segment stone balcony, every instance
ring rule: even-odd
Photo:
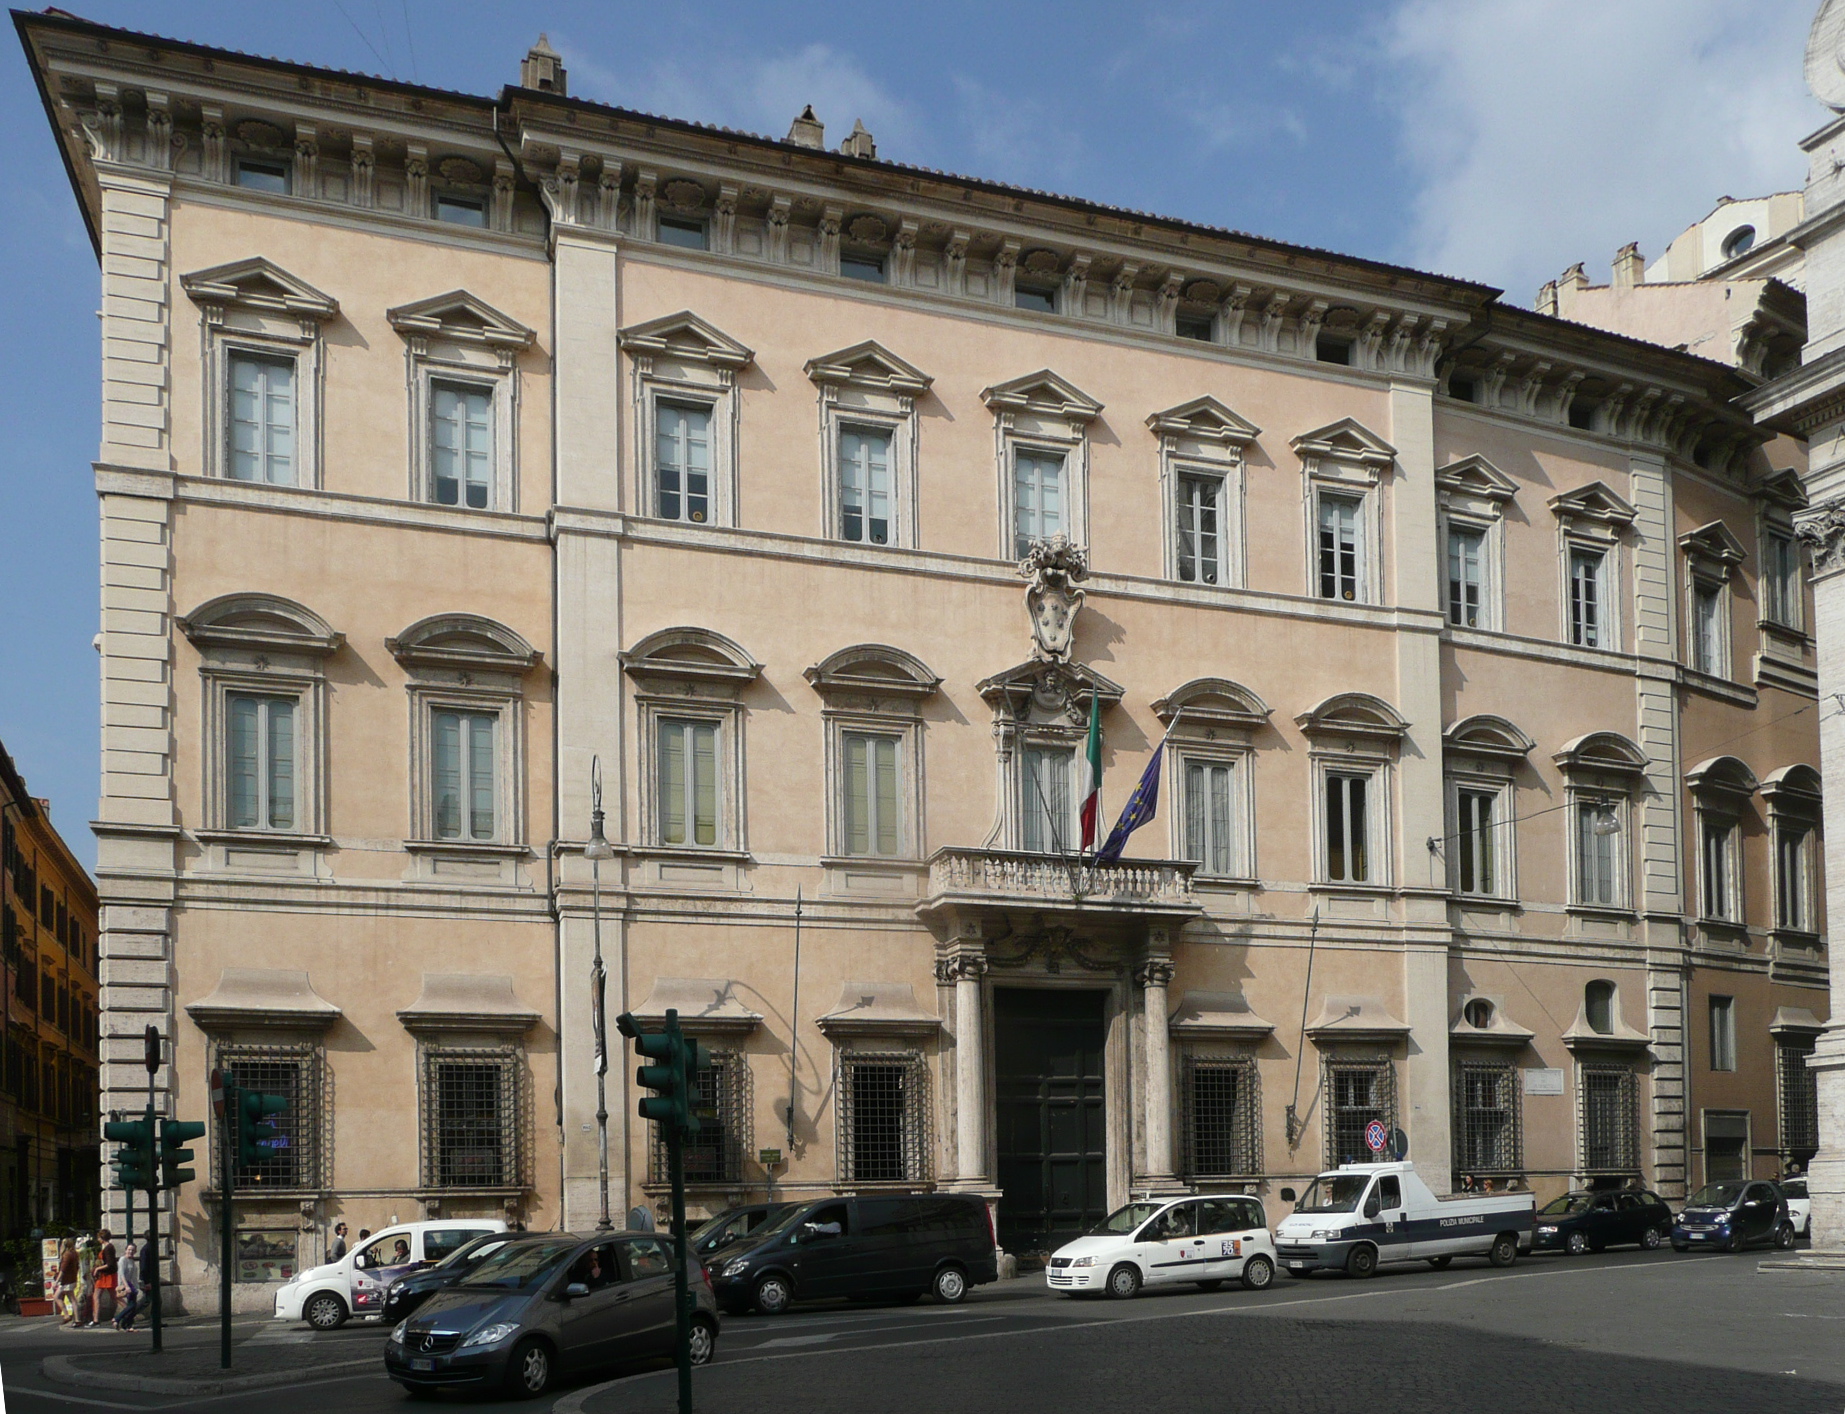
[[[992,849],[948,847],[930,856],[927,893],[916,909],[921,917],[986,910],[1028,910],[1042,914],[1067,914],[1093,918],[1149,918],[1185,920],[1203,912],[1193,887],[1194,861],[1128,859],[1112,865],[1095,865],[1067,856]]]

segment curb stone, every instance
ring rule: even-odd
[[[45,1378],[64,1384],[84,1385],[95,1388],[156,1394],[211,1395],[274,1387],[277,1377],[276,1371],[193,1380],[169,1377],[136,1375],[88,1369],[76,1364],[73,1356],[55,1355],[42,1359],[40,1371]],[[360,1366],[382,1366],[381,1359],[369,1358],[328,1363],[287,1372],[291,1375],[312,1375],[318,1372],[349,1369]]]

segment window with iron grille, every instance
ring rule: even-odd
[[[1629,1172],[1639,1170],[1639,1156],[1636,1077],[1633,1070],[1627,1066],[1583,1065],[1579,1074],[1580,1130],[1584,1172]]]
[[[1780,1114],[1781,1151],[1784,1159],[1796,1160],[1804,1165],[1810,1162],[1817,1150],[1819,1134],[1816,1077],[1807,1064],[1813,1048],[1812,1042],[1792,1043],[1781,1041],[1776,1045],[1777,1086]]]
[[[1260,1174],[1263,1170],[1259,1073],[1253,1056],[1210,1057],[1187,1054],[1183,1061],[1182,1117],[1185,1169],[1187,1177],[1237,1177]]]
[[[839,1106],[838,1161],[841,1180],[860,1182],[921,1182],[929,1178],[927,1069],[920,1053],[844,1052],[839,1056],[836,1094]]]
[[[700,1121],[700,1132],[683,1141],[682,1159],[686,1183],[742,1183],[744,1157],[751,1149],[752,1083],[747,1056],[740,1052],[721,1051],[711,1053],[712,1064],[697,1073],[692,1100],[693,1111]],[[665,1183],[669,1178],[668,1157],[661,1127],[656,1125],[651,1151],[650,1182]]]
[[[1462,1062],[1453,1069],[1453,1166],[1458,1172],[1475,1173],[1515,1172],[1523,1167],[1519,1075],[1515,1065],[1490,1062]]]
[[[429,1048],[422,1057],[422,1183],[427,1188],[506,1188],[523,1186],[521,1156],[522,1119],[518,1053],[512,1048]]]
[[[318,1048],[310,1045],[224,1046],[216,1050],[214,1065],[223,1072],[227,1087],[283,1097],[287,1107],[266,1121],[280,1132],[266,1148],[265,1157],[253,1164],[238,1163],[232,1174],[236,1190],[309,1190],[321,1187],[320,1157],[323,1116],[322,1060]],[[211,1147],[213,1183],[223,1188],[223,1146],[215,1133]]]
[[[1327,1060],[1324,1069],[1324,1100],[1327,1142],[1327,1168],[1350,1162],[1370,1162],[1376,1157],[1367,1145],[1366,1130],[1372,1120],[1381,1121],[1387,1132],[1397,1128],[1396,1097],[1393,1064],[1386,1058],[1370,1060]]]

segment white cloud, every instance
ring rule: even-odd
[[[1512,300],[1528,304],[1540,284],[1580,258],[1600,281],[1616,248],[1636,238],[1648,260],[1725,195],[1740,197],[1799,187],[1805,169],[1796,142],[1826,117],[1805,91],[1800,64],[1814,0],[1444,0],[1406,0],[1384,24],[1383,44],[1390,65],[1380,77],[1380,99],[1399,121],[1403,154],[1417,188],[1405,259],[1419,266],[1502,285]]]

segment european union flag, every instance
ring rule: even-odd
[[[1104,844],[1094,857],[1097,863],[1113,863],[1118,861],[1130,834],[1153,818],[1158,803],[1162,757],[1165,743],[1163,739],[1156,748],[1148,765]]]

